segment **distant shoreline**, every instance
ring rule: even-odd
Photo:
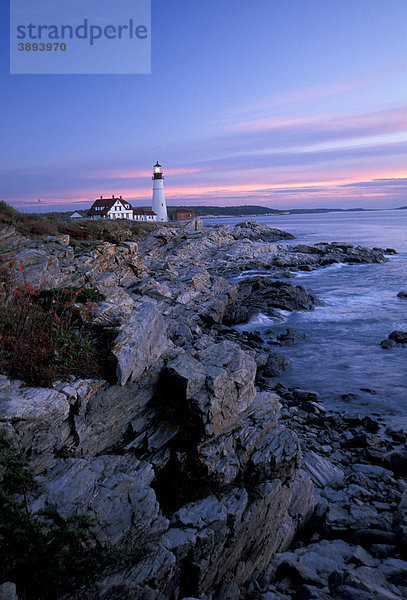
[[[288,209],[284,210],[276,209],[254,205],[240,205],[228,207],[199,205],[201,206],[174,205],[169,207],[170,209],[183,208],[193,211],[197,218],[205,218],[209,219],[218,218],[230,218],[234,217],[249,218],[281,216],[304,214],[346,213],[363,212],[396,211],[407,210],[407,206],[391,208],[349,208],[345,209],[339,208],[306,208]],[[46,215],[51,213],[68,216],[73,212],[71,211],[50,211],[26,213],[26,215],[33,214],[37,215],[39,214]],[[76,210],[85,217],[87,210],[81,209]]]
[[[189,207],[185,207],[195,211],[196,217],[209,219],[218,218],[228,218],[241,217],[245,218],[268,217],[293,215],[304,214],[316,214],[337,213],[370,212],[376,212],[384,210],[402,210],[407,209],[407,207],[394,208],[390,209],[384,209],[380,208],[376,209],[366,209],[362,208],[354,209],[291,209],[280,211],[276,209],[272,211],[264,212],[259,211],[254,213],[238,212],[239,207],[230,207],[230,208],[228,213],[221,213],[215,214],[211,213],[207,214],[200,210],[202,207],[197,208]]]

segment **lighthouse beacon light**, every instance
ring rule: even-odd
[[[167,210],[164,191],[164,177],[161,165],[157,162],[153,168],[153,187],[152,210],[157,216],[157,222],[167,222],[168,220]]]

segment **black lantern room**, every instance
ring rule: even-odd
[[[152,178],[153,180],[158,179],[164,179],[164,177],[162,171],[162,166],[157,162],[153,168],[153,176]]]

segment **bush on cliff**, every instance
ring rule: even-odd
[[[0,201],[0,223],[7,225],[13,225],[22,234],[28,237],[44,235],[54,235],[58,233],[57,227],[52,222],[40,215],[31,214],[27,215],[21,213],[3,201]]]
[[[105,550],[95,543],[93,535],[93,523],[88,515],[73,515],[63,520],[52,507],[37,514],[30,514],[27,499],[29,494],[35,492],[37,485],[32,473],[4,429],[0,429],[0,581],[12,581],[16,583],[19,596],[29,600],[54,600],[60,594],[68,592],[77,586],[87,583],[95,572],[106,559],[107,555]]]
[[[48,387],[55,379],[65,379],[70,374],[86,377],[103,377],[103,366],[99,359],[91,331],[84,324],[75,303],[80,301],[85,302],[83,311],[96,309],[94,302],[104,298],[97,291],[71,288],[42,291],[25,282],[21,288],[11,290],[0,313],[0,372],[12,378],[20,379],[29,385]],[[89,297],[94,299],[89,303]]]

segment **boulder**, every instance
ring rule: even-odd
[[[19,287],[23,287],[26,282],[36,289],[57,287],[61,279],[60,265],[57,257],[49,254],[45,251],[40,249],[28,248],[16,254],[15,259],[15,263],[19,269],[14,272],[16,283]]]
[[[271,561],[266,570],[264,576],[265,581],[273,580],[275,574],[281,563],[290,562],[300,563],[305,568],[313,572],[317,573],[318,577],[326,581],[331,573],[343,569],[358,548],[342,540],[338,539],[336,540],[323,540],[318,543],[312,543],[294,550],[277,554]]]
[[[261,373],[266,377],[278,377],[286,370],[292,367],[292,361],[288,358],[278,353],[268,353],[267,363],[261,371]]]
[[[389,334],[389,339],[393,340],[398,344],[407,344],[407,332],[403,331],[395,330]]]
[[[177,422],[187,427],[192,439],[196,438],[201,439],[205,436],[216,436],[237,423],[240,414],[249,407],[255,398],[256,392],[254,384],[256,371],[256,365],[254,359],[229,340],[216,344],[212,344],[196,354],[196,358],[185,354],[168,363],[162,378],[160,403],[168,406]]]
[[[128,319],[133,311],[134,301],[124,289],[117,284],[117,278],[115,273],[107,273],[97,279],[93,284],[96,289],[101,293],[105,295],[105,301],[99,303],[92,309],[90,309],[90,320],[95,324],[105,326],[111,326],[116,327],[120,325]]]
[[[18,600],[18,598],[16,590],[16,585],[12,582],[5,582],[0,585],[0,600]]]
[[[279,475],[283,480],[290,479],[299,462],[299,451],[298,440],[293,432],[276,427],[280,408],[279,399],[274,393],[258,393],[252,405],[243,413],[237,426],[218,436],[202,443],[197,446],[197,460],[202,466],[207,477],[213,482],[220,486],[230,485],[238,476],[250,479],[253,485],[258,483],[266,475],[268,479]],[[283,443],[283,439],[286,444],[284,457],[275,450],[278,446],[277,440]]]
[[[74,450],[75,455],[82,456],[88,454],[92,456],[109,451],[117,447],[128,446],[133,452],[145,446],[149,435],[153,435],[160,423],[160,419],[157,415],[151,402],[154,395],[154,389],[162,363],[155,369],[149,369],[137,382],[123,386],[107,386],[105,382],[90,380],[78,380],[74,385],[77,395],[77,399],[73,406],[73,415],[72,424],[75,430],[76,446]]]
[[[285,559],[279,565],[274,576],[278,579],[283,579],[287,577],[292,580],[292,582],[296,584],[303,583],[307,583],[316,585],[319,587],[325,587],[323,582],[314,569],[310,568],[295,560]]]
[[[303,467],[309,474],[314,484],[318,487],[323,487],[328,486],[334,488],[340,488],[343,486],[345,475],[343,471],[334,465],[327,459],[320,456],[311,450],[305,455],[303,462]]]
[[[88,600],[96,598],[103,600],[122,600],[126,599],[143,600],[162,600],[169,596],[165,594],[167,585],[176,570],[176,558],[174,554],[162,546],[153,545],[145,549],[145,556],[135,563],[108,574],[91,588],[90,594],[79,595],[79,600]]]
[[[378,600],[400,600],[400,596],[399,593],[394,593],[389,587],[385,576],[379,569],[365,566],[361,566],[347,572],[345,579],[345,584],[353,588],[369,593]]]
[[[317,402],[319,401],[319,397],[318,393],[311,391],[303,389],[298,388],[294,388],[292,391],[294,398],[300,402]]]
[[[262,572],[277,549],[285,549],[292,540],[299,523],[303,524],[311,515],[315,505],[310,479],[303,473],[299,473],[296,479],[290,487],[283,486],[278,479],[258,486],[255,496],[250,502],[246,490],[234,489],[220,498],[209,497],[195,503],[187,505],[172,516],[173,526],[195,530],[197,544],[189,551],[190,563],[184,568],[192,569],[196,576],[194,593],[221,584],[227,577],[237,585],[242,585],[255,572]]]
[[[224,316],[223,322],[226,324],[235,324],[237,316],[244,308],[250,316],[260,312],[273,314],[273,309],[279,309],[291,311],[296,310],[312,310],[316,305],[320,305],[321,301],[314,295],[309,293],[301,286],[295,286],[290,282],[278,280],[274,281],[267,277],[258,276],[260,277],[252,277],[238,281],[238,286],[237,297],[235,301],[231,302]]]
[[[135,381],[148,369],[155,364],[168,345],[162,314],[159,305],[146,302],[138,304],[127,323],[123,325],[112,351],[117,360],[116,372],[118,384],[122,386],[129,382]]]
[[[41,495],[31,501],[30,508],[34,513],[50,505],[54,505],[61,517],[66,518],[72,514],[88,513],[96,519],[97,524],[95,534],[101,543],[115,544],[133,541],[147,543],[161,535],[168,529],[168,521],[162,516],[153,490],[150,485],[154,477],[152,466],[130,456],[102,456],[93,458],[89,457],[81,459],[59,459],[54,467],[39,479]]]
[[[268,225],[253,221],[248,220],[240,223],[235,226],[232,236],[236,239],[249,239],[255,241],[265,241],[270,242],[285,239],[294,239],[293,235],[287,232],[274,228],[270,228]]]
[[[65,395],[52,389],[24,387],[17,382],[8,382],[8,386],[4,381],[0,391],[0,423],[12,426],[17,435],[21,449],[30,456],[31,465],[36,473],[46,470],[55,462],[54,453],[72,441],[69,419],[70,411],[70,403]]]
[[[348,585],[342,585],[335,588],[335,593],[334,600],[378,600],[379,598],[376,594],[371,592],[362,590]],[[400,600],[400,597],[397,598]]]
[[[277,336],[277,340],[283,345],[293,345],[298,343],[306,338],[306,334],[298,331],[290,327],[288,327],[285,331],[278,335]]]
[[[399,475],[403,475],[406,473],[407,465],[407,449],[403,449],[399,450],[395,450],[387,454],[383,458],[383,464],[390,469],[395,473]]]

